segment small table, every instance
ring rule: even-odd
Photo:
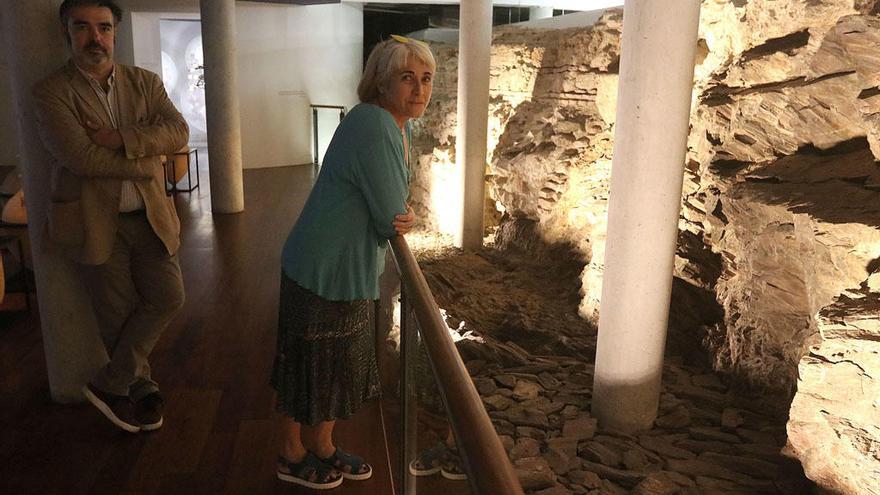
[[[164,167],[166,182],[166,194],[170,196],[179,192],[190,192],[199,187],[199,169],[198,148],[193,148],[187,151],[176,152],[171,155],[171,160],[164,163]],[[186,174],[187,180],[187,188],[182,188],[178,187],[178,182],[168,180],[169,176],[169,166],[172,168],[170,177],[175,177],[173,166],[174,159],[179,156],[185,157],[187,170]],[[193,184],[191,167],[193,155],[195,159],[195,166],[196,170],[195,177],[195,182]]]

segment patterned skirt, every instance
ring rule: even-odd
[[[379,397],[380,385],[375,353],[374,330],[372,323],[373,302],[369,300],[339,301],[327,300],[300,286],[282,272],[281,279],[277,349],[270,383],[277,393],[276,409],[300,423],[308,425],[350,417],[367,402]]]

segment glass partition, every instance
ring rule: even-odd
[[[400,314],[401,389],[400,454],[398,458],[398,470],[401,474],[401,493],[407,495],[468,495],[472,493],[468,484],[462,459],[457,448],[444,404],[427,354],[419,325],[409,304],[404,290],[401,295]]]
[[[488,414],[449,333],[449,329],[418,265],[403,237],[397,235],[390,243],[400,278],[401,289],[399,322],[398,401],[390,410],[390,424],[400,424],[396,437],[389,442],[393,447],[390,460],[397,459],[397,468],[393,469],[396,492],[408,495],[470,495],[523,495],[523,490]],[[378,306],[387,308],[393,292],[383,283],[383,293]],[[392,312],[384,308],[380,315]],[[379,332],[377,341],[385,337]]]

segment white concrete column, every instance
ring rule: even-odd
[[[650,428],[657,415],[671,289],[688,129],[699,16],[700,0],[676,0],[676,8],[655,0],[626,0],[624,11],[620,73],[605,260],[593,394],[592,411],[603,427],[630,432]]]
[[[529,7],[529,19],[530,21],[538,19],[548,18],[553,16],[553,7]]]
[[[31,0],[27,2],[9,2],[3,16],[7,64],[10,69],[13,107],[17,124],[17,138],[28,213],[28,233],[30,240],[50,392],[53,399],[59,402],[82,401],[81,387],[109,360],[101,340],[90,301],[78,275],[76,264],[56,254],[43,253],[39,236],[45,225],[48,206],[51,169],[51,160],[38,135],[31,92],[33,85],[64,64],[69,52],[60,32],[58,13],[59,2],[54,0]]]
[[[237,75],[235,0],[200,0],[205,76],[206,115],[212,212],[217,213],[236,213],[244,210],[240,121]]]
[[[460,4],[457,119],[456,160],[460,171],[463,195],[461,228],[455,240],[457,246],[473,250],[482,248],[483,232],[483,212],[485,197],[485,175],[486,167],[490,56],[492,25],[492,0],[469,0]]]

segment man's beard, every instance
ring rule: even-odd
[[[103,62],[109,58],[109,54],[106,49],[100,46],[96,45],[90,45],[85,48],[84,53],[85,57],[84,58],[93,64],[97,64]]]
[[[90,44],[85,47],[85,51],[92,55],[97,55],[98,53],[94,51],[92,51],[96,49],[99,50],[101,55],[107,56],[107,51],[103,46],[96,44]]]

